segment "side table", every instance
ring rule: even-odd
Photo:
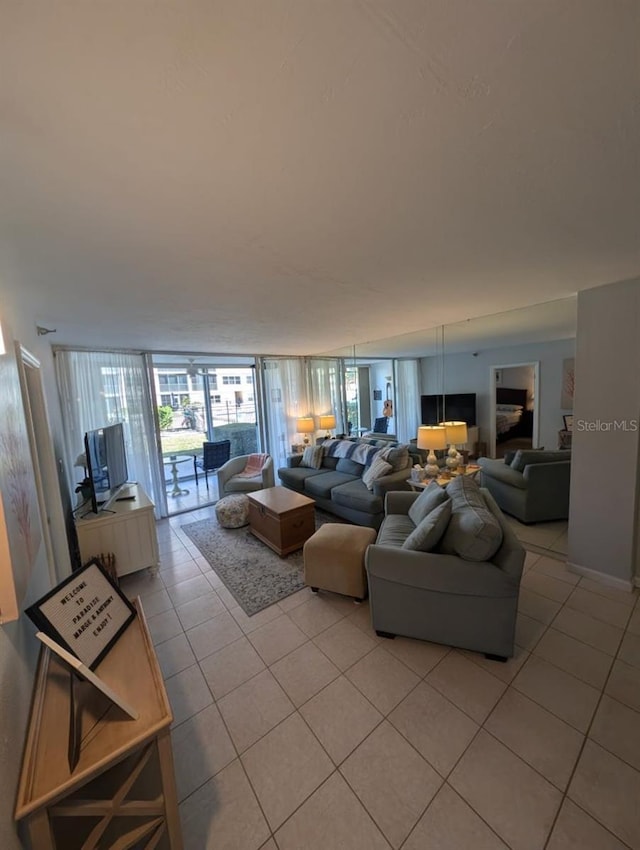
[[[193,460],[192,459],[193,455],[173,455],[165,458],[163,462],[165,466],[170,465],[171,479],[173,485],[171,491],[167,491],[168,495],[175,497],[189,494],[189,490],[181,488],[179,482],[179,475],[178,464]]]
[[[475,478],[481,467],[473,465],[468,465],[464,471],[451,473],[447,476],[441,475],[434,479],[428,479],[424,481],[415,481],[410,478],[406,480],[413,490],[418,492],[424,490],[431,482],[433,480],[442,487],[446,487],[453,479],[461,475]]]
[[[560,430],[558,433],[558,449],[572,449],[572,432],[567,430]]]

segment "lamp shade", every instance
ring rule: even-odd
[[[296,420],[296,428],[299,433],[308,434],[314,433],[316,429],[314,418],[310,416],[306,417],[301,417]]]
[[[336,417],[333,415],[321,415],[319,418],[319,426],[320,430],[330,430],[336,427]]]
[[[417,448],[422,449],[429,449],[433,450],[446,448],[447,445],[445,428],[441,426],[421,426],[418,428],[417,441]]]
[[[465,422],[459,421],[450,421],[440,423],[440,425],[444,427],[446,432],[446,441],[451,445],[457,445],[467,443],[468,437],[467,426]]]

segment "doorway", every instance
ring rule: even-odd
[[[538,409],[539,361],[529,363],[501,364],[490,367],[490,457],[503,458],[506,452],[538,447],[539,421]]]

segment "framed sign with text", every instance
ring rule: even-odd
[[[40,630],[71,653],[92,671],[97,666],[136,615],[135,609],[96,561],[91,562],[75,572],[25,611]]]

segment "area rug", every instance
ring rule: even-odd
[[[282,558],[251,534],[248,526],[236,529],[221,528],[215,517],[180,526],[193,542],[246,614],[250,616],[303,588],[303,553],[302,549]],[[342,522],[337,518],[316,509],[316,529],[326,522]]]

